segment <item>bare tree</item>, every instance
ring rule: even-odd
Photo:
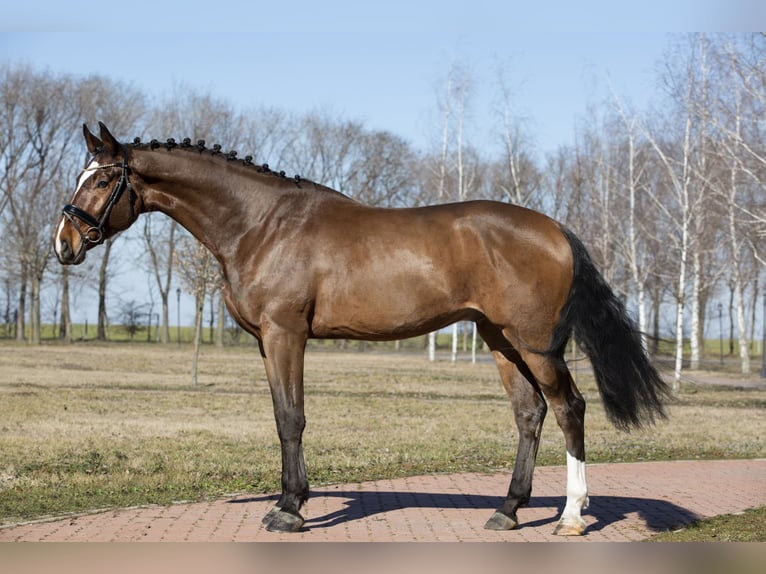
[[[176,265],[181,279],[187,291],[195,296],[195,328],[192,370],[192,384],[196,386],[198,379],[198,367],[200,348],[202,337],[202,329],[204,302],[207,293],[213,290],[220,282],[220,270],[214,258],[207,248],[190,236],[186,235],[179,243],[176,253]]]
[[[654,238],[645,231],[645,223],[651,216],[651,211],[647,214],[647,208],[652,207],[641,200],[645,192],[644,175],[648,166],[646,155],[641,153],[642,149],[637,126],[638,121],[634,114],[626,110],[624,105],[616,98],[616,106],[620,121],[624,129],[624,142],[627,146],[622,146],[620,155],[625,158],[622,169],[618,169],[616,176],[620,183],[620,190],[617,194],[617,198],[627,198],[627,225],[617,242],[621,247],[621,254],[625,259],[636,295],[638,324],[644,346],[648,348],[646,336],[648,329],[647,304],[647,284],[652,270],[648,255],[650,250],[648,244],[652,243]]]
[[[469,197],[476,175],[472,165],[466,160],[467,138],[465,125],[470,105],[470,101],[473,90],[473,81],[470,74],[465,66],[454,65],[451,74],[454,78],[451,83],[452,93],[447,96],[452,100],[455,111],[455,154],[457,189],[457,201],[464,201]]]
[[[176,85],[169,96],[149,114],[153,137],[165,139],[172,137],[179,139],[188,138],[192,141],[204,140],[209,144],[220,141],[222,146],[236,148],[248,140],[248,127],[255,124],[236,110],[232,104],[209,93],[182,85]],[[175,222],[159,214],[152,214],[146,220],[144,226],[144,244],[148,257],[147,267],[151,270],[162,303],[160,339],[163,343],[169,342],[169,297],[178,258],[176,252],[180,231]],[[267,126],[260,126],[265,131]]]
[[[747,121],[733,122],[724,120],[739,116],[738,110],[732,108],[732,99],[724,103],[723,120],[715,126],[726,136],[724,141],[728,147],[728,155],[737,160],[738,169],[747,177],[748,186],[741,186],[741,193],[756,188],[756,192],[742,198],[737,207],[742,219],[751,222],[755,239],[752,243],[756,257],[762,265],[766,265],[766,202],[762,191],[762,184],[766,170],[766,147],[763,143],[766,138],[766,34],[753,34],[745,41],[726,41],[721,50],[721,58],[726,61],[727,76],[732,86],[740,110]]]
[[[143,132],[143,125],[147,112],[147,104],[143,95],[129,85],[110,80],[102,76],[94,75],[79,80],[77,84],[77,98],[79,116],[89,122],[98,120],[111,125],[118,126],[122,133],[133,133],[140,136]],[[112,274],[110,263],[112,248],[115,242],[120,242],[126,235],[119,235],[105,242],[105,248],[100,250],[101,260],[99,267],[97,291],[98,301],[97,336],[98,340],[106,340],[108,336],[108,306],[107,301],[108,287]],[[77,129],[82,161],[87,160],[87,152]]]
[[[14,135],[12,141],[4,146],[6,170],[2,178],[4,216],[8,227],[13,231],[10,235],[22,279],[19,292],[17,339],[24,337],[24,315],[29,294],[29,342],[39,343],[41,335],[40,308],[40,297],[44,275],[51,252],[50,239],[57,209],[62,204],[62,188],[59,182],[66,172],[65,168],[73,140],[73,126],[77,108],[72,105],[72,82],[67,78],[35,73],[25,68],[4,71],[2,98],[18,98],[18,102],[3,102],[3,120],[9,122],[5,127]],[[59,94],[55,99],[50,97],[51,93]]]
[[[358,166],[354,171],[356,178],[351,184],[355,190],[351,195],[355,198],[369,205],[390,207],[404,206],[412,202],[416,187],[412,172],[415,161],[415,155],[410,146],[405,140],[388,132],[376,131],[364,133],[361,138],[358,160]]]
[[[289,167],[300,168],[290,165],[295,147],[299,145],[301,129],[300,119],[285,111],[273,108],[257,108],[252,110],[245,110],[241,117],[242,129],[242,142],[243,150],[252,155],[257,163],[266,163],[272,166],[277,171]]]
[[[170,343],[169,298],[173,273],[173,265],[175,249],[177,223],[167,218],[159,218],[147,215],[144,222],[144,234],[145,244],[149,257],[153,275],[161,300],[161,314],[160,341],[164,344]],[[157,228],[162,227],[164,228],[158,233]],[[167,230],[163,227],[167,225]]]
[[[731,297],[731,345],[734,338],[734,316],[736,320],[742,374],[750,373],[750,351],[748,346],[745,293],[748,282],[752,284],[753,293],[757,292],[758,270],[747,263],[756,253],[754,248],[758,243],[758,220],[752,216],[759,210],[752,198],[761,194],[765,172],[759,161],[764,131],[763,105],[766,101],[766,96],[758,89],[750,89],[754,81],[766,88],[766,64],[761,63],[760,67],[743,65],[743,57],[739,48],[731,41],[715,45],[720,84],[727,87],[717,95],[715,108],[709,118],[717,136],[717,157],[720,167],[709,183],[715,193],[726,221],[722,235],[726,249]],[[753,195],[752,187],[757,189]]]
[[[444,124],[442,135],[442,153],[439,174],[439,197],[456,201],[465,201],[472,193],[476,184],[477,168],[476,155],[467,143],[466,123],[468,116],[474,84],[473,79],[467,67],[460,64],[453,64],[449,71],[446,85],[445,100],[443,104]],[[454,161],[455,168],[453,193],[445,193],[445,179],[449,171],[446,166],[447,161]],[[451,359],[453,363],[457,361],[458,337],[459,326],[456,322],[452,327],[452,342]],[[448,153],[448,144],[452,139],[454,147],[451,154]]]
[[[536,165],[531,153],[532,145],[525,129],[526,119],[514,112],[513,91],[509,83],[506,70],[500,69],[498,73],[497,82],[500,98],[499,114],[502,128],[499,133],[503,151],[502,160],[498,162],[492,180],[492,188],[500,190],[505,200],[518,205],[540,209],[543,204],[540,192],[541,177],[539,169]]]
[[[303,176],[329,186],[351,197],[369,205],[382,206],[401,206],[407,204],[414,192],[415,182],[409,173],[414,162],[414,154],[405,140],[385,131],[370,131],[360,122],[340,120],[326,112],[313,112],[302,119],[298,131],[300,135],[296,142],[290,162]]]
[[[683,361],[684,317],[687,303],[688,278],[690,263],[694,263],[692,270],[696,273],[700,271],[699,259],[694,255],[699,248],[699,239],[694,232],[700,228],[699,220],[704,208],[704,188],[694,176],[695,151],[699,149],[700,130],[695,120],[695,104],[699,95],[698,72],[701,44],[692,40],[680,70],[676,68],[678,60],[667,60],[668,69],[664,76],[667,83],[671,101],[677,105],[669,124],[653,130],[645,129],[644,133],[657,154],[669,183],[667,197],[652,195],[655,204],[666,217],[672,231],[669,236],[676,250],[677,264],[675,299],[676,303],[676,315],[675,330],[676,344],[673,391],[679,391]],[[698,278],[693,277],[693,293],[697,293],[700,285]],[[697,317],[694,328],[699,317],[696,303],[692,314]],[[668,139],[667,134],[678,134],[677,139]],[[662,133],[666,136],[661,138],[658,133]],[[674,124],[678,119],[680,125]]]

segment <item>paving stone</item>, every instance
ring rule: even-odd
[[[486,531],[482,526],[501,501],[510,480],[510,472],[445,474],[316,487],[303,511],[306,522],[303,531],[291,534],[269,533],[259,520],[273,506],[274,495],[246,495],[204,502],[114,510],[79,516],[0,527],[0,541],[113,541],[117,542],[160,541],[172,542],[193,541],[348,541],[363,542],[386,541],[455,541],[512,542],[537,541],[596,542],[640,541],[659,531],[679,528],[697,519],[725,513],[734,513],[766,504],[766,459],[751,460],[658,462],[588,465],[587,473],[591,507],[582,514],[588,526],[584,536],[572,538],[555,537],[552,533],[565,501],[565,467],[540,467],[536,469],[531,504],[519,510],[520,528],[507,532]]]

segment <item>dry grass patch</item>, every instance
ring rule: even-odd
[[[280,457],[268,386],[256,348],[203,349],[199,386],[190,386],[190,349],[149,345],[87,345],[31,347],[0,343],[0,523],[53,514],[97,508],[198,499],[236,492],[273,492],[278,490]],[[430,364],[421,356],[309,352],[306,363],[307,427],[304,446],[312,485],[434,472],[487,470],[512,467],[517,435],[510,407],[492,363]],[[607,423],[593,383],[582,376],[578,382],[588,402],[586,445],[589,461],[624,461],[681,458],[766,457],[766,391],[698,387],[682,394],[670,409],[671,419],[641,432],[622,434]],[[563,438],[551,414],[545,424],[538,461],[542,464],[564,464]]]

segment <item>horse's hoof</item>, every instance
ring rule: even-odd
[[[484,526],[485,529],[490,530],[501,531],[512,530],[518,526],[518,521],[498,511],[496,511]]]
[[[269,523],[272,519],[280,510],[281,509],[277,506],[273,508],[263,517],[261,522],[265,525]]]
[[[304,520],[302,516],[290,513],[276,508],[275,511],[270,512],[272,515],[266,523],[266,530],[272,532],[296,532],[300,530],[304,524]]]
[[[566,523],[560,520],[559,522],[554,530],[554,535],[565,536],[582,536],[586,528],[585,522],[581,519],[578,523]]]

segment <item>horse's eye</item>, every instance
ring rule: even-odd
[[[108,184],[108,182],[104,180],[102,180],[98,182],[97,187],[100,188],[106,188]]]

